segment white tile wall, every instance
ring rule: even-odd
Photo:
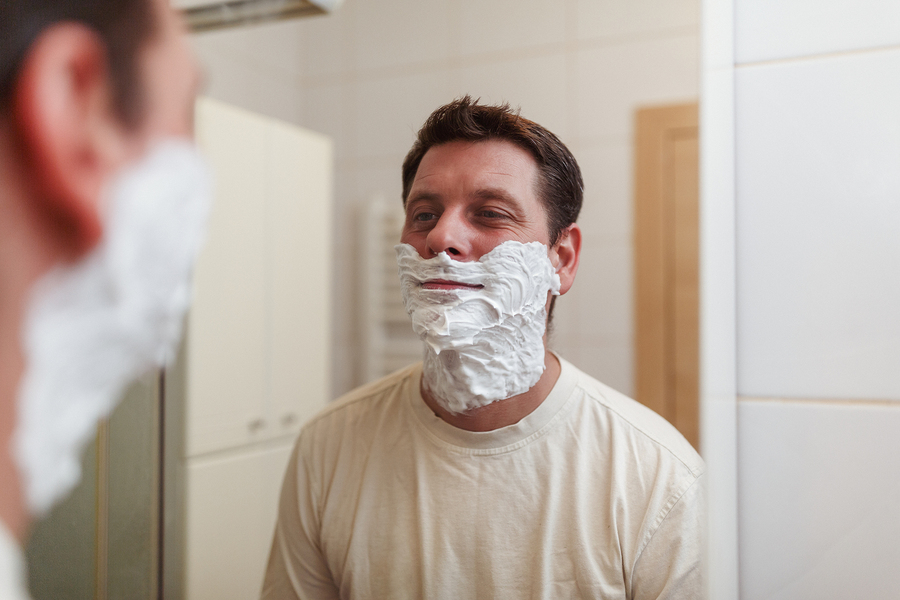
[[[894,598],[900,586],[900,547],[897,543],[900,521],[900,457],[896,450],[897,432],[900,428],[900,407],[889,405],[850,405],[833,403],[785,403],[769,401],[741,401],[739,408],[739,451],[741,594],[743,600],[820,600],[824,598]]]
[[[789,58],[845,51],[900,45],[900,3],[882,0],[776,0],[735,0],[735,54],[738,63]]]
[[[519,0],[493,0],[489,2],[482,0],[460,0],[458,4],[460,13],[459,53],[464,56],[486,54],[499,51],[518,50],[550,44],[562,45],[566,38],[566,8],[564,2],[523,2]]]
[[[454,73],[443,69],[361,81],[358,85],[358,98],[356,110],[356,157],[377,157],[405,155],[414,141],[416,133],[429,114],[436,108],[452,99]]]
[[[302,124],[307,128],[327,135],[333,139],[336,152],[336,160],[340,162],[350,158],[355,146],[356,134],[357,136],[355,116],[356,84],[339,82],[307,86],[302,94]]]
[[[356,190],[355,195],[361,203],[367,202],[377,195],[383,196],[389,202],[401,205],[402,184],[401,179],[401,169],[402,161],[405,155],[397,155],[374,161],[370,164],[360,165],[355,171]]]
[[[738,383],[741,394],[756,396],[871,398],[900,400],[900,316],[900,245],[897,234],[900,217],[900,80],[900,51],[850,55],[797,63],[740,69],[737,76],[738,286]]]
[[[350,1],[344,2],[339,10],[332,14],[303,19],[299,20],[301,29],[298,37],[302,44],[301,54],[304,75],[310,78],[334,76],[352,71],[354,63],[356,43],[353,33],[357,8],[363,3]]]
[[[609,386],[629,396],[633,394],[633,382],[632,359],[630,346],[614,340],[607,343],[599,342],[587,345],[577,346],[575,356],[568,359],[577,367]],[[567,354],[562,355],[568,358]]]
[[[303,21],[297,20],[286,20],[250,27],[242,32],[246,37],[246,56],[251,59],[258,68],[276,73],[282,73],[294,75],[301,75],[305,69],[303,30]],[[277,60],[271,59],[277,56]]]
[[[455,14],[451,9],[453,2],[449,0],[379,0],[378,2],[356,1],[354,23],[354,62],[357,68],[363,70],[378,68],[405,66],[449,59],[451,55],[452,34],[450,25]]]
[[[356,261],[356,242],[354,241],[334,250],[335,265],[343,265],[336,273],[333,290],[334,303],[333,312],[341,317],[332,321],[333,327],[333,343],[332,352],[333,356],[332,387],[332,396],[336,398],[360,384],[356,379],[360,364],[357,352],[359,343],[357,308],[355,300],[358,296],[356,288],[358,282],[354,279],[355,271],[352,267]]]
[[[574,91],[577,103],[576,114],[579,137],[611,137],[630,141],[634,109],[641,105],[675,103],[693,100],[697,96],[699,68],[698,44],[696,35],[687,34],[580,50],[576,56]]]
[[[261,67],[258,60],[242,53],[247,52],[246,48],[253,47],[253,37],[248,38],[246,32],[235,30],[201,35],[194,38],[194,46],[204,72],[204,95],[233,104],[245,109],[293,123],[298,123],[302,107],[302,93],[299,85],[300,77],[291,73]],[[261,27],[254,30],[265,33],[265,29]]]
[[[578,331],[579,345],[609,344],[614,341],[628,343],[632,334],[632,282],[631,245],[623,245],[587,245],[582,249],[583,257],[579,266],[575,284],[570,292],[578,303],[578,312],[581,322]]]
[[[576,156],[582,171],[585,188],[584,204],[578,221],[582,228],[585,240],[594,246],[606,244],[630,244],[632,239],[632,229],[633,209],[632,205],[633,173],[633,148],[627,140],[618,141],[581,144]]]
[[[492,103],[508,102],[515,107],[520,107],[524,116],[545,126],[564,140],[568,139],[566,106],[567,92],[566,57],[561,51],[532,57],[484,63],[460,68],[459,82],[452,95],[456,96],[468,93],[475,97],[481,97],[482,101]],[[537,80],[542,85],[534,85]]]
[[[579,38],[585,40],[608,37],[619,38],[640,33],[644,36],[669,29],[696,26],[699,22],[699,7],[697,1],[690,0],[576,0],[577,12],[577,34]]]

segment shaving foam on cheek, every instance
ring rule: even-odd
[[[76,485],[81,475],[81,452],[94,434],[98,420],[110,414],[128,383],[136,376],[172,358],[181,334],[182,320],[190,302],[192,265],[200,247],[210,205],[211,184],[205,163],[191,142],[183,140],[161,140],[147,154],[112,180],[104,196],[108,209],[104,239],[79,263],[57,267],[35,284],[24,327],[22,343],[27,366],[18,394],[18,416],[13,447],[30,513],[40,517]]]
[[[431,259],[422,259],[414,248],[406,243],[396,246],[403,299],[416,333],[425,343],[423,378],[426,388],[443,407],[452,412],[459,413],[523,393],[536,384],[544,370],[544,345],[547,293],[559,294],[560,280],[548,256],[548,247],[538,242],[506,241],[475,262],[454,261],[444,252]],[[449,289],[429,289],[422,285],[435,279],[472,286]]]

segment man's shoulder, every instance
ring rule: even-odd
[[[682,464],[696,476],[700,476],[705,470],[704,463],[694,448],[672,424],[651,409],[569,364],[576,380],[575,389],[580,392],[585,410],[601,412],[607,420],[608,426],[632,440],[641,442],[639,446],[649,445],[672,457]]]

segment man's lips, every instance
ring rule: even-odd
[[[481,289],[485,286],[477,284],[471,284],[439,279],[425,281],[422,285],[424,289],[441,290],[469,289],[474,290]]]

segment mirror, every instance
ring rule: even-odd
[[[555,131],[577,156],[585,176],[585,205],[579,220],[585,233],[582,261],[574,288],[557,304],[552,346],[580,369],[628,395],[635,394],[633,199],[635,114],[640,107],[695,102],[699,92],[699,6],[697,2],[658,3],[646,1],[548,3],[349,1],[332,15],[192,36],[208,75],[207,96],[329,136],[334,145],[331,326],[329,339],[313,343],[331,348],[330,397],[338,397],[376,374],[363,356],[371,330],[358,299],[371,296],[361,267],[367,254],[381,256],[369,245],[380,233],[368,231],[372,201],[382,197],[389,208],[400,204],[400,165],[418,127],[435,107],[467,92],[487,102],[509,101],[521,106],[522,114]]]
[[[221,231],[210,236],[224,258],[218,269],[232,269],[230,297],[240,296],[248,308],[242,312],[211,305],[207,315],[192,315],[189,338],[164,405],[165,431],[148,432],[148,440],[164,439],[164,462],[151,446],[143,450],[149,468],[141,485],[133,484],[134,471],[109,475],[109,504],[117,493],[147,493],[128,502],[142,510],[147,543],[163,548],[162,559],[141,555],[147,577],[130,597],[150,597],[161,588],[166,600],[239,597],[244,585],[216,586],[215,576],[228,568],[229,580],[259,581],[271,538],[277,492],[289,448],[304,415],[279,407],[278,376],[271,376],[273,348],[311,349],[327,358],[321,398],[335,398],[374,376],[362,357],[367,334],[357,299],[365,295],[359,257],[366,254],[361,232],[374,197],[400,204],[400,165],[418,127],[434,108],[466,92],[491,103],[508,101],[521,107],[522,113],[558,134],[578,158],[585,178],[585,203],[579,221],[584,232],[583,256],[575,286],[557,305],[551,346],[580,369],[628,395],[635,394],[634,208],[635,113],[641,107],[694,102],[699,94],[699,3],[695,0],[660,3],[651,0],[575,1],[568,3],[386,0],[375,2],[348,0],[334,14],[195,34],[191,36],[207,77],[206,97],[259,117],[260,122],[298,128],[321,142],[318,154],[329,173],[321,185],[329,201],[325,212],[292,231],[295,238],[316,230],[325,268],[312,284],[327,293],[326,308],[304,313],[273,305],[271,270],[285,264],[308,265],[286,235],[283,255],[263,242],[276,239],[264,233],[278,221],[277,213],[219,214]],[[191,347],[226,348],[216,336],[228,327],[253,358],[230,365],[226,356],[211,362],[219,370],[221,393],[215,399],[240,427],[210,411],[202,421],[209,429],[193,428],[193,409],[181,401],[191,385]],[[301,318],[325,325],[323,332],[302,340],[272,341],[279,323]],[[71,502],[75,512],[87,515],[98,502],[90,450],[86,456],[85,484]],[[211,526],[218,514],[258,505],[270,506],[227,535]],[[81,554],[72,599],[97,590],[97,560]],[[191,505],[199,490],[233,500],[232,504]],[[248,128],[235,135],[253,157],[258,136]],[[255,486],[227,487],[239,472],[259,479]],[[163,505],[162,533],[154,539],[148,532],[158,516],[154,503]],[[90,540],[100,525],[82,521],[78,539]],[[257,413],[239,404],[250,397],[267,402]],[[228,184],[252,207],[255,191]],[[39,533],[30,554],[37,563],[44,547]],[[299,150],[297,165],[312,165],[314,154]],[[245,369],[252,373],[234,385],[221,383]],[[137,410],[141,402],[128,400],[121,410]],[[245,456],[254,467],[237,466],[236,456]],[[130,533],[138,518],[124,517]],[[209,522],[185,517],[205,513]],[[215,384],[216,370],[202,375]],[[225,394],[240,388],[234,403]]]

